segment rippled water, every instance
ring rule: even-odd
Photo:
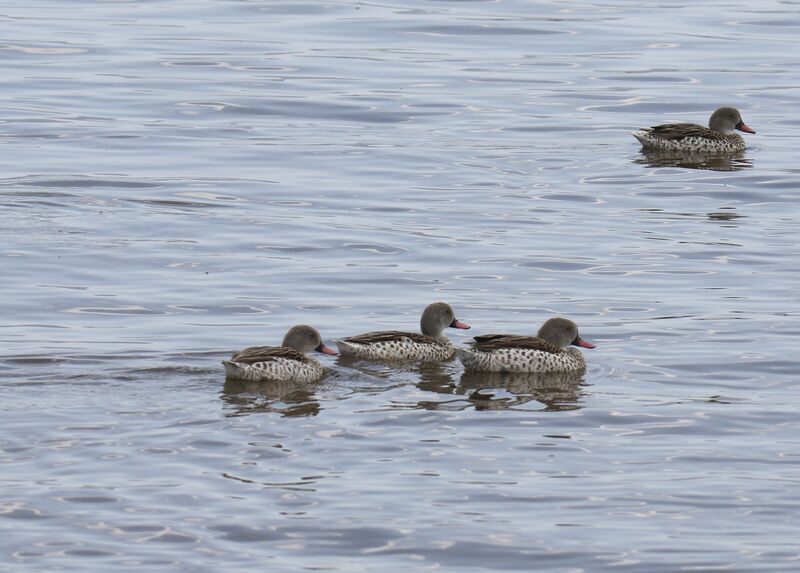
[[[4,74],[0,127],[1,341],[2,570],[7,571],[428,571],[549,571],[555,572],[796,571],[800,568],[800,456],[797,347],[800,173],[796,160],[800,75],[798,2],[603,3],[552,1],[275,2],[206,0],[69,2],[46,0],[0,6]],[[319,385],[299,386],[226,383],[218,360],[247,345],[277,343],[290,325],[311,322],[327,339],[382,328],[415,329],[423,306],[446,299],[474,330],[451,332],[458,344],[483,331],[533,332],[552,314],[571,316],[595,344],[584,376],[560,378],[465,376],[459,364],[387,366],[323,358],[332,373]],[[737,106],[753,129],[745,154],[725,161],[644,156],[628,131],[666,121],[704,122],[722,104]]]

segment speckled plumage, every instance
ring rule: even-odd
[[[227,378],[249,381],[286,381],[302,383],[316,381],[324,375],[324,368],[318,361],[304,355],[313,350],[329,354],[337,353],[324,345],[318,332],[310,326],[299,325],[292,328],[286,335],[281,346],[260,346],[247,348],[233,355],[231,359],[223,361]]]
[[[656,127],[635,132],[632,133],[642,144],[647,149],[672,152],[681,151],[696,153],[731,153],[741,151],[747,147],[743,138],[737,134],[722,135],[704,128],[708,133],[702,135],[688,136],[678,139],[661,138],[655,128],[664,126],[656,126]]]
[[[583,369],[586,365],[584,357],[579,350],[572,348],[556,349],[552,351],[511,347],[485,351],[477,347],[470,350],[464,349],[457,349],[457,355],[467,370],[498,372],[540,373],[573,371]]]
[[[420,360],[436,362],[448,360],[454,356],[455,348],[451,342],[445,337],[436,338],[416,333],[393,331],[384,331],[364,334],[335,341],[342,356],[351,356],[365,359],[378,360]]]
[[[342,356],[371,360],[418,360],[432,362],[439,362],[451,359],[456,349],[442,333],[445,328],[449,327],[463,329],[469,329],[468,325],[457,320],[451,307],[442,301],[428,305],[423,312],[420,322],[422,334],[399,331],[388,331],[372,332],[350,337],[335,341]]]
[[[594,348],[592,344],[581,339],[575,323],[567,319],[557,317],[548,320],[539,330],[538,336],[526,336],[502,334],[493,334],[474,337],[473,349],[457,349],[457,355],[467,370],[498,372],[540,373],[555,372],[565,372],[585,369],[586,363],[581,352],[573,348],[563,348],[568,345],[582,346],[586,348]]]
[[[226,371],[226,377],[249,381],[265,381],[269,380],[282,381],[293,381],[301,383],[315,381],[322,377],[324,370],[322,365],[316,360],[297,353],[300,356],[281,356],[265,357],[258,362],[250,363],[241,362],[241,359],[235,356],[229,361],[223,361]]]
[[[741,151],[746,148],[745,140],[733,131],[737,129],[750,133],[756,132],[744,123],[738,110],[728,107],[723,107],[716,110],[712,115],[709,121],[709,127],[688,123],[664,124],[642,129],[631,134],[640,142],[645,150],[676,152],[703,153],[732,153]]]

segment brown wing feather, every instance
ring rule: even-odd
[[[286,347],[256,346],[247,348],[233,355],[231,360],[235,362],[250,364],[261,362],[267,362],[279,358],[283,358],[302,362],[306,362],[307,359],[304,354],[292,348]]]
[[[493,341],[497,341],[509,338],[515,337],[517,335],[499,334],[489,334],[485,335],[480,335],[473,337],[476,345],[485,343],[489,343]]]
[[[476,349],[482,351],[490,351],[505,348],[517,348],[542,351],[557,354],[563,352],[563,350],[552,344],[538,337],[501,334],[491,334],[474,337]]]
[[[668,140],[681,140],[686,138],[697,137],[706,139],[721,140],[725,138],[723,134],[697,124],[686,123],[666,124],[650,127],[651,134],[661,139]]]
[[[383,342],[397,341],[403,338],[408,338],[417,343],[428,344],[435,342],[434,338],[419,333],[415,333],[398,331],[381,331],[377,332],[372,332],[345,338],[342,340],[349,342],[360,344],[373,344]]]

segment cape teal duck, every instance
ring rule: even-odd
[[[281,346],[259,346],[247,348],[233,355],[231,359],[223,361],[227,378],[251,381],[270,381],[312,382],[322,378],[324,368],[319,362],[305,355],[305,353],[314,351],[335,355],[336,351],[324,345],[318,330],[306,325],[298,325],[293,327],[286,333]]]
[[[548,320],[541,326],[536,337],[504,334],[489,334],[475,337],[472,349],[458,349],[457,354],[467,371],[514,372],[536,373],[565,372],[584,369],[586,365],[584,357],[578,349],[565,347],[571,345],[595,349],[594,345],[580,338],[576,324],[567,318],[556,317]]]
[[[744,123],[738,110],[731,107],[721,107],[712,114],[709,121],[709,127],[687,123],[665,124],[643,129],[632,133],[635,138],[639,140],[646,151],[665,151],[699,153],[726,153],[742,151],[746,146],[744,139],[733,130],[755,134],[755,131]]]
[[[335,341],[342,356],[376,360],[419,360],[431,362],[438,362],[451,359],[455,351],[455,347],[442,333],[445,328],[469,329],[470,326],[457,320],[454,312],[450,305],[444,302],[435,302],[426,307],[423,312],[420,323],[421,334],[401,331],[387,331],[371,332],[341,339]]]

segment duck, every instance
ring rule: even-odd
[[[451,359],[455,353],[455,346],[442,334],[445,328],[470,329],[469,325],[457,319],[451,306],[445,302],[433,302],[423,310],[420,322],[420,333],[397,331],[378,331],[344,338],[335,341],[341,356],[373,360],[419,360],[427,362],[441,362]]]
[[[709,127],[688,123],[664,124],[632,132],[633,136],[640,141],[644,149],[648,151],[667,151],[715,153],[727,153],[743,151],[746,147],[745,141],[740,135],[736,134],[734,130],[755,134],[754,130],[744,123],[738,109],[731,107],[721,107],[714,111],[709,120]]]
[[[571,320],[561,317],[555,317],[547,320],[540,328],[536,336],[530,336],[503,334],[488,334],[474,337],[474,343],[471,349],[457,349],[457,355],[467,371],[509,372],[522,373],[561,373],[582,370],[586,367],[586,362],[581,352],[575,348],[565,348],[572,345],[590,349],[596,346],[581,338],[576,324]]]
[[[295,325],[287,332],[280,346],[259,346],[249,347],[232,355],[231,360],[223,360],[227,379],[253,381],[275,381],[304,383],[318,381],[324,375],[324,368],[318,361],[305,355],[307,352],[315,351],[336,356],[337,351],[323,344],[320,334],[315,328],[307,325]]]

